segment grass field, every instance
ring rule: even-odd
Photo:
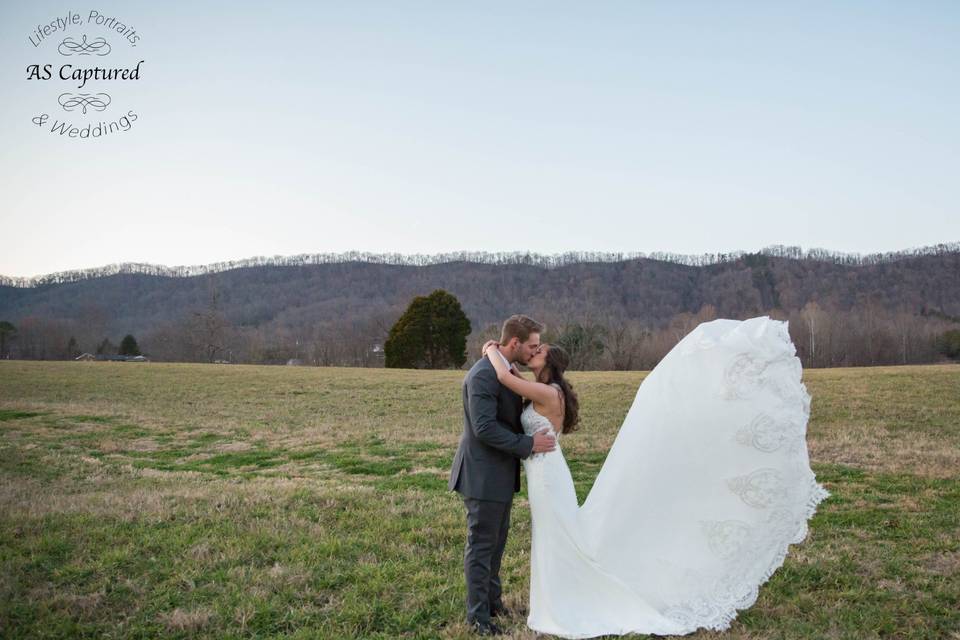
[[[460,389],[463,373],[197,364],[0,361],[0,638],[288,637],[293,638],[466,638],[462,560],[466,512],[457,494],[446,491],[448,472],[462,427]],[[806,543],[792,548],[785,564],[761,590],[759,600],[724,633],[700,632],[687,638],[960,638],[960,365],[807,370],[803,377],[813,398],[808,440],[813,468],[832,496],[820,506]],[[582,500],[590,488],[644,373],[573,373],[582,401],[582,430],[565,438],[564,447]],[[531,526],[525,491],[517,496],[503,569],[506,601],[517,613],[505,623],[514,638],[535,638],[525,627]]]

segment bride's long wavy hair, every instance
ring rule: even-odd
[[[579,421],[579,401],[577,395],[572,386],[563,375],[570,362],[570,356],[563,348],[557,345],[546,344],[542,345],[547,349],[545,364],[538,376],[538,382],[546,384],[555,383],[559,384],[563,393],[564,408],[563,427],[560,433],[565,434],[576,430],[576,426]]]

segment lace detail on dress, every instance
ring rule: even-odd
[[[723,395],[727,400],[749,399],[768,389],[781,399],[785,405],[794,406],[801,402],[808,411],[809,407],[809,396],[804,385],[800,381],[802,374],[802,366],[790,337],[785,323],[776,323],[776,331],[775,346],[771,345],[766,351],[752,351],[737,353],[723,372],[724,391]]]
[[[524,409],[521,415],[521,424],[526,435],[532,435],[545,427],[549,428],[551,432],[559,438],[559,434],[549,419],[535,410],[531,401]],[[554,382],[550,385],[559,390],[560,386]]]
[[[740,609],[751,607],[758,597],[759,589],[783,565],[790,545],[801,542],[807,537],[808,529],[807,521],[813,516],[820,502],[830,496],[811,473],[806,490],[809,498],[800,512],[795,513],[786,508],[772,509],[763,528],[764,535],[743,526],[737,521],[701,522],[710,547],[724,562],[725,567],[720,578],[712,580],[705,574],[691,570],[684,573],[684,588],[694,595],[663,611],[665,616],[683,627],[682,634],[691,633],[700,628],[722,631],[728,629]],[[768,563],[762,560],[769,557]]]
[[[787,491],[780,472],[771,468],[757,469],[749,475],[734,477],[727,480],[728,487],[742,499],[744,503],[752,507],[762,509],[783,501],[788,497]]]
[[[764,373],[768,364],[750,353],[742,353],[737,355],[727,367],[723,375],[725,386],[725,399],[747,399],[756,394],[763,386],[765,382]]]
[[[747,474],[726,479],[727,488],[753,509],[769,510],[765,525],[754,527],[740,520],[701,521],[701,529],[710,552],[723,563],[719,578],[711,579],[711,575],[691,570],[685,572],[683,589],[693,595],[664,611],[666,616],[684,627],[683,633],[690,633],[701,627],[720,631],[728,629],[738,610],[753,606],[760,588],[785,561],[789,545],[804,541],[808,532],[807,520],[814,514],[819,503],[830,495],[817,481],[812,471],[808,471],[808,481],[796,488],[777,469],[764,467]],[[743,352],[736,355],[724,371],[722,397],[729,401],[752,400],[769,392],[776,400],[776,409],[771,412],[761,411],[732,435],[735,441],[767,454],[797,456],[805,451],[806,426],[810,413],[810,396],[801,380],[802,369],[784,324],[778,328],[780,340],[790,345],[790,350],[768,355]]]
[[[721,559],[728,559],[734,556],[739,552],[750,533],[750,526],[745,522],[738,520],[728,520],[726,521],[701,521],[704,534],[707,538],[710,550]]]
[[[531,402],[523,411],[521,415],[521,424],[526,435],[532,435],[536,432],[546,427],[553,431],[553,426],[549,419],[536,411]]]
[[[736,437],[737,442],[751,446],[763,452],[773,452],[785,445],[788,451],[793,452],[797,451],[803,446],[805,433],[802,425],[790,418],[783,418],[777,419],[766,413],[759,413],[750,424],[743,427],[737,432]]]

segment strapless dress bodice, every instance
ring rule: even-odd
[[[535,411],[531,402],[523,411],[521,415],[521,422],[525,435],[532,435],[536,432],[541,430],[546,427],[555,433],[553,426],[549,419]]]

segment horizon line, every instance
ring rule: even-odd
[[[502,265],[523,264],[545,268],[554,268],[571,264],[594,262],[612,263],[643,259],[698,267],[738,260],[751,255],[832,262],[852,265],[875,264],[913,256],[960,252],[960,240],[892,251],[867,253],[838,251],[817,247],[804,250],[800,246],[768,245],[757,251],[739,250],[713,253],[681,254],[668,252],[570,251],[547,254],[525,251],[461,251],[405,254],[401,253],[352,251],[251,257],[234,260],[213,262],[201,265],[177,265],[172,267],[160,264],[135,262],[122,262],[93,267],[60,271],[28,277],[0,275],[0,286],[31,288],[48,284],[58,284],[119,274],[138,274],[168,277],[192,277],[258,266],[302,266],[356,262],[362,263],[420,267],[459,262]]]

